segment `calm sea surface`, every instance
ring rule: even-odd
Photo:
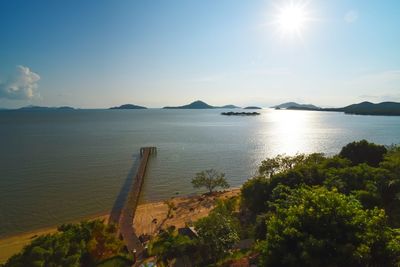
[[[362,116],[323,112],[262,110],[259,117],[228,117],[220,115],[221,110],[88,110],[66,111],[0,111],[0,237],[54,225],[108,211],[114,206],[116,200],[126,189],[130,181],[130,174],[137,164],[139,148],[143,146],[158,146],[158,155],[151,159],[144,186],[142,201],[150,201],[193,192],[190,181],[196,172],[211,168],[224,172],[232,186],[238,186],[254,174],[261,160],[281,153],[292,154],[297,153],[323,152],[329,155],[337,153],[343,145],[354,140],[366,139],[381,144],[400,144],[400,117]]]

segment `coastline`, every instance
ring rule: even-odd
[[[231,197],[239,194],[241,188],[232,188],[227,190],[216,192],[211,195],[193,194],[182,196],[169,198],[169,199],[151,202],[146,202],[138,205],[134,221],[134,227],[137,235],[146,234],[152,235],[160,229],[164,229],[169,226],[173,225],[176,227],[184,227],[186,223],[193,221],[206,216],[213,207],[218,199]],[[35,238],[41,235],[51,234],[57,231],[58,226],[49,227],[0,238],[0,264],[4,263],[13,255],[19,252],[23,247],[31,242]],[[75,223],[86,220],[104,219],[107,223],[109,215],[109,211],[104,213],[96,214],[77,220],[66,223]],[[172,217],[168,218],[167,216],[169,208],[167,203],[173,203],[174,209],[171,210]]]
[[[31,242],[35,238],[42,235],[51,234],[56,232],[58,225],[42,228],[36,230],[24,232],[14,235],[7,236],[0,238],[0,264],[4,263],[13,255],[19,252],[23,247]],[[103,219],[108,222],[109,212],[105,212],[103,213],[96,214],[89,216],[85,217],[81,219],[67,222],[65,223],[75,223],[86,220]]]

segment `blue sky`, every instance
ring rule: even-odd
[[[183,104],[198,99],[217,105],[227,104],[268,106],[289,100],[326,106],[340,106],[365,100],[376,102],[391,100],[400,102],[400,0],[377,1],[357,0],[307,0],[306,11],[310,21],[305,22],[301,35],[287,36],[280,31],[274,22],[280,8],[291,2],[306,2],[302,0],[249,1],[239,0],[210,0],[186,1],[180,0],[106,1],[100,0],[76,1],[37,1],[3,0],[0,4],[0,107],[17,107],[31,104],[52,106],[69,105],[77,107],[97,108],[132,103],[154,107]]]

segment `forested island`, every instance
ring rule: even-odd
[[[189,104],[181,106],[167,106],[162,108],[165,109],[236,109],[241,107],[234,105],[233,105],[215,106],[210,105],[202,101],[198,100]]]
[[[273,106],[270,108],[281,109],[287,109],[294,108],[315,109],[320,109],[320,108],[314,105],[310,104],[301,104],[294,102],[287,102],[277,105]]]
[[[366,115],[372,115],[395,116],[400,116],[400,103],[394,102],[384,102],[375,104],[370,102],[363,102],[356,104],[349,105],[341,108],[323,108],[317,107],[313,105],[305,105],[299,104],[292,102],[281,104],[282,105],[275,106],[274,105],[275,109],[300,110],[317,111],[340,112],[344,112],[345,114]]]
[[[27,106],[16,109],[16,110],[25,111],[55,111],[59,110],[63,111],[68,110],[76,110],[72,107],[67,106],[55,107],[51,107],[39,106],[29,105],[31,106]]]
[[[263,109],[261,107],[253,106],[249,106],[247,107],[243,108],[245,109]]]
[[[329,156],[319,153],[288,156],[282,155],[262,161],[255,176],[244,183],[238,194],[221,198],[215,187],[228,188],[224,174],[211,170],[198,173],[192,181],[193,186],[207,188],[207,193],[196,200],[200,203],[210,196],[217,199],[213,209],[201,218],[187,223],[191,230],[183,231],[171,225],[146,239],[149,257],[143,261],[155,262],[161,266],[170,266],[179,262],[189,262],[189,266],[249,266],[253,264],[260,266],[400,266],[400,174],[400,146],[387,147],[362,140],[345,145],[337,155]],[[105,225],[101,220],[60,226],[57,233],[37,237],[19,253],[9,259],[3,266],[129,266],[135,261],[124,248],[116,233],[116,225]],[[169,200],[166,220],[179,216],[173,203]]]
[[[253,116],[260,115],[260,113],[256,112],[222,112],[221,115],[230,116]]]
[[[119,109],[147,109],[147,107],[137,105],[129,104],[125,104],[120,106],[114,107],[109,108],[112,110]]]

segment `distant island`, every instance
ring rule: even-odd
[[[400,116],[400,103],[396,102],[384,102],[375,104],[370,102],[362,102],[360,103],[351,105],[340,108],[323,108],[315,107],[315,108],[307,106],[290,106],[285,109],[290,110],[302,110],[319,111],[342,112],[346,114],[363,115],[371,115],[394,116]]]
[[[301,104],[294,102],[287,102],[279,105],[273,106],[272,107],[272,108],[279,109],[293,109],[297,108],[312,109],[320,109],[320,108],[314,105],[310,104]]]
[[[162,108],[165,109],[233,109],[240,108],[240,107],[233,105],[215,106],[210,105],[202,101],[198,100],[189,104],[181,106],[167,106]]]
[[[229,109],[237,109],[241,107],[234,105],[226,105],[224,106],[218,107],[214,107],[214,108]]]
[[[230,116],[251,116],[260,115],[260,113],[256,112],[222,112],[221,115]]]
[[[171,106],[173,107],[169,106],[163,107],[163,109],[213,109],[214,107],[202,101],[198,100],[186,105],[180,106],[175,106],[177,107]]]
[[[366,115],[381,115],[400,116],[400,103],[396,102],[384,102],[375,104],[370,102],[362,102],[362,103],[350,105],[343,108],[339,109],[339,111],[342,111],[347,114]]]
[[[137,105],[129,104],[125,104],[120,106],[108,108],[112,110],[117,109],[147,109],[147,107]]]
[[[37,106],[29,105],[31,106],[22,107],[16,110],[29,111],[38,111],[55,110],[76,110],[72,107],[67,106],[55,107],[51,107]]]
[[[249,106],[247,107],[243,108],[245,109],[263,109],[261,107],[253,106]]]

